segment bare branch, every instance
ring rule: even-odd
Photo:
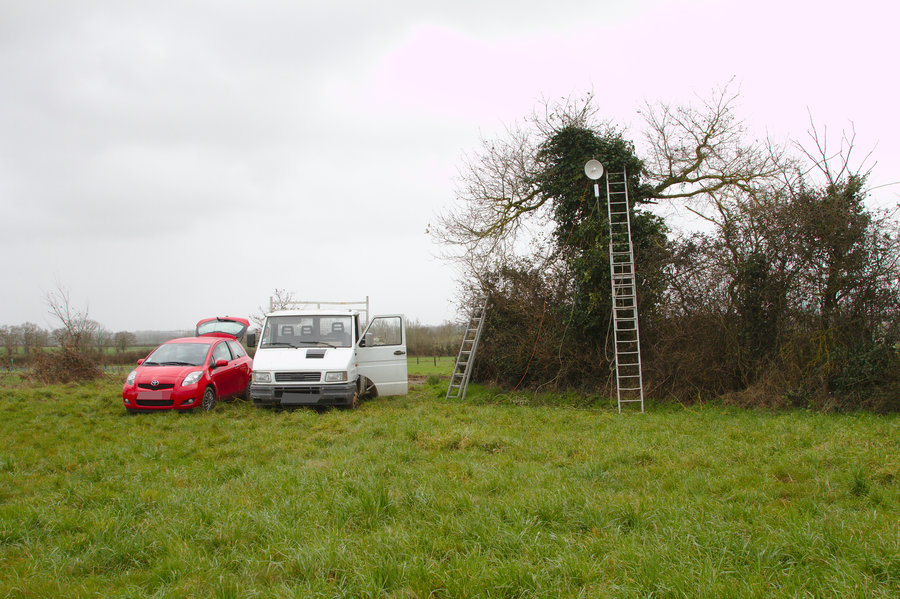
[[[648,127],[646,138],[649,149],[649,156],[645,163],[647,174],[654,183],[654,196],[659,199],[706,199],[732,187],[750,194],[779,173],[779,164],[782,151],[771,142],[746,141],[748,134],[745,124],[736,117],[734,108],[739,94],[728,89],[730,84],[713,93],[710,99],[702,100],[699,108],[690,105],[674,107],[667,104],[646,105],[642,112]]]
[[[820,128],[815,124],[811,111],[809,111],[810,129],[806,132],[812,143],[810,148],[798,142],[794,144],[797,149],[809,161],[809,165],[803,174],[807,174],[813,170],[819,171],[824,178],[827,185],[835,187],[843,178],[853,176],[863,178],[867,178],[874,168],[876,163],[867,166],[874,152],[874,147],[867,153],[858,166],[854,166],[852,160],[853,152],[856,147],[856,134],[854,122],[850,121],[850,132],[842,131],[838,150],[830,154],[828,148],[828,128],[823,124]]]

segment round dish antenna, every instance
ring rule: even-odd
[[[603,174],[604,170],[602,163],[595,159],[590,159],[585,165],[584,170],[586,175],[589,179],[596,180],[600,178]]]

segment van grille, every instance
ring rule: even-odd
[[[321,378],[321,372],[275,372],[275,382],[318,382]]]

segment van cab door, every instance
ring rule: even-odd
[[[401,315],[378,315],[373,318],[357,345],[358,370],[361,376],[365,376],[375,384],[378,396],[406,395],[408,391],[405,321]]]

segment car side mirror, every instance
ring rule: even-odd
[[[142,359],[138,359],[137,361],[137,365],[141,365],[144,361],[143,357]]]
[[[219,359],[215,362],[215,366],[216,368],[223,367],[228,365],[228,361],[224,359]]]

